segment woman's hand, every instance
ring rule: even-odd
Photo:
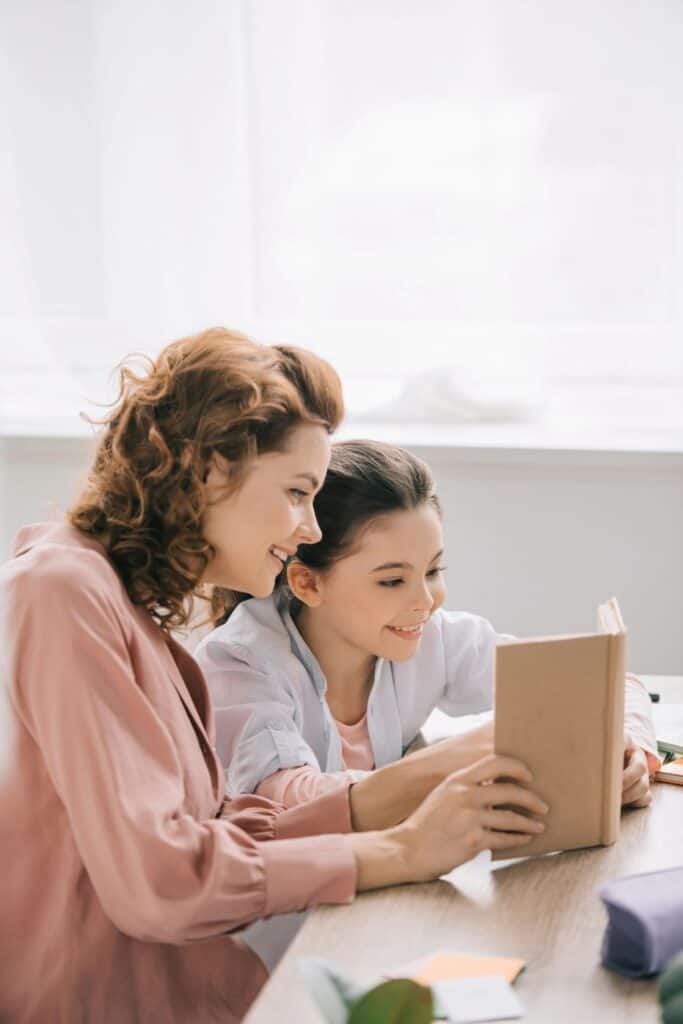
[[[493,752],[493,719],[469,731],[422,748],[393,763],[374,771],[363,780],[350,788],[351,819],[355,832],[388,828],[406,819],[422,802],[426,796],[448,776],[472,765]]]
[[[622,784],[622,806],[645,807],[652,802],[652,794],[650,789],[649,768],[645,751],[637,746],[630,734],[626,734],[625,739]]]
[[[357,861],[359,890],[406,882],[426,881],[438,877],[470,859],[484,849],[498,850],[520,848],[545,827],[542,822],[528,814],[542,816],[549,810],[541,799],[525,786],[533,780],[528,768],[518,760],[502,756],[488,756],[470,767],[450,775],[430,793],[415,812],[402,824],[386,831],[351,836]],[[514,811],[511,806],[528,813]]]

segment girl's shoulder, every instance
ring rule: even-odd
[[[478,645],[482,643],[495,643],[496,633],[490,622],[480,615],[466,611],[439,609],[430,618],[425,626],[424,637],[430,636],[434,641],[450,646],[460,643],[473,643]]]
[[[225,622],[204,636],[193,654],[200,664],[225,664],[236,661],[260,668],[275,662],[281,664],[287,655],[291,655],[291,648],[284,620],[284,607],[279,594],[263,598],[251,598],[240,603]]]

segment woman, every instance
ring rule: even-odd
[[[457,762],[457,757],[407,763],[400,783],[382,788],[382,774],[289,811],[257,795],[224,802],[222,769],[215,752],[213,719],[204,678],[192,657],[170,635],[188,622],[190,597],[204,583],[258,596],[269,595],[287,554],[320,536],[311,505],[329,464],[329,435],[343,415],[339,380],[329,366],[306,351],[257,345],[242,336],[218,328],[168,346],[144,377],[123,370],[120,397],[108,418],[87,484],[67,523],[36,526],[19,531],[13,558],[0,572],[0,594],[7,602],[10,692],[15,722],[14,759],[0,789],[2,832],[0,1019],[31,1024],[56,1022],[239,1021],[266,977],[261,963],[234,932],[253,920],[326,902],[347,903],[357,890],[436,877],[481,849],[512,847],[543,827],[539,820],[494,806],[515,804],[533,815],[545,812],[524,765],[507,758],[487,758],[445,779],[418,808],[423,797]]]

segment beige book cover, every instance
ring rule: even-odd
[[[497,647],[495,687],[495,753],[517,756],[528,765],[534,776],[533,787],[549,805],[545,833],[519,849],[517,857],[615,843],[619,831],[623,764],[625,652],[626,634],[616,598],[599,607],[598,618],[601,633],[510,641]],[[508,859],[512,852],[504,850],[493,859]]]

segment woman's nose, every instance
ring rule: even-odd
[[[305,522],[301,523],[298,529],[297,533],[303,543],[314,544],[319,542],[323,536],[315,516],[312,512]]]

